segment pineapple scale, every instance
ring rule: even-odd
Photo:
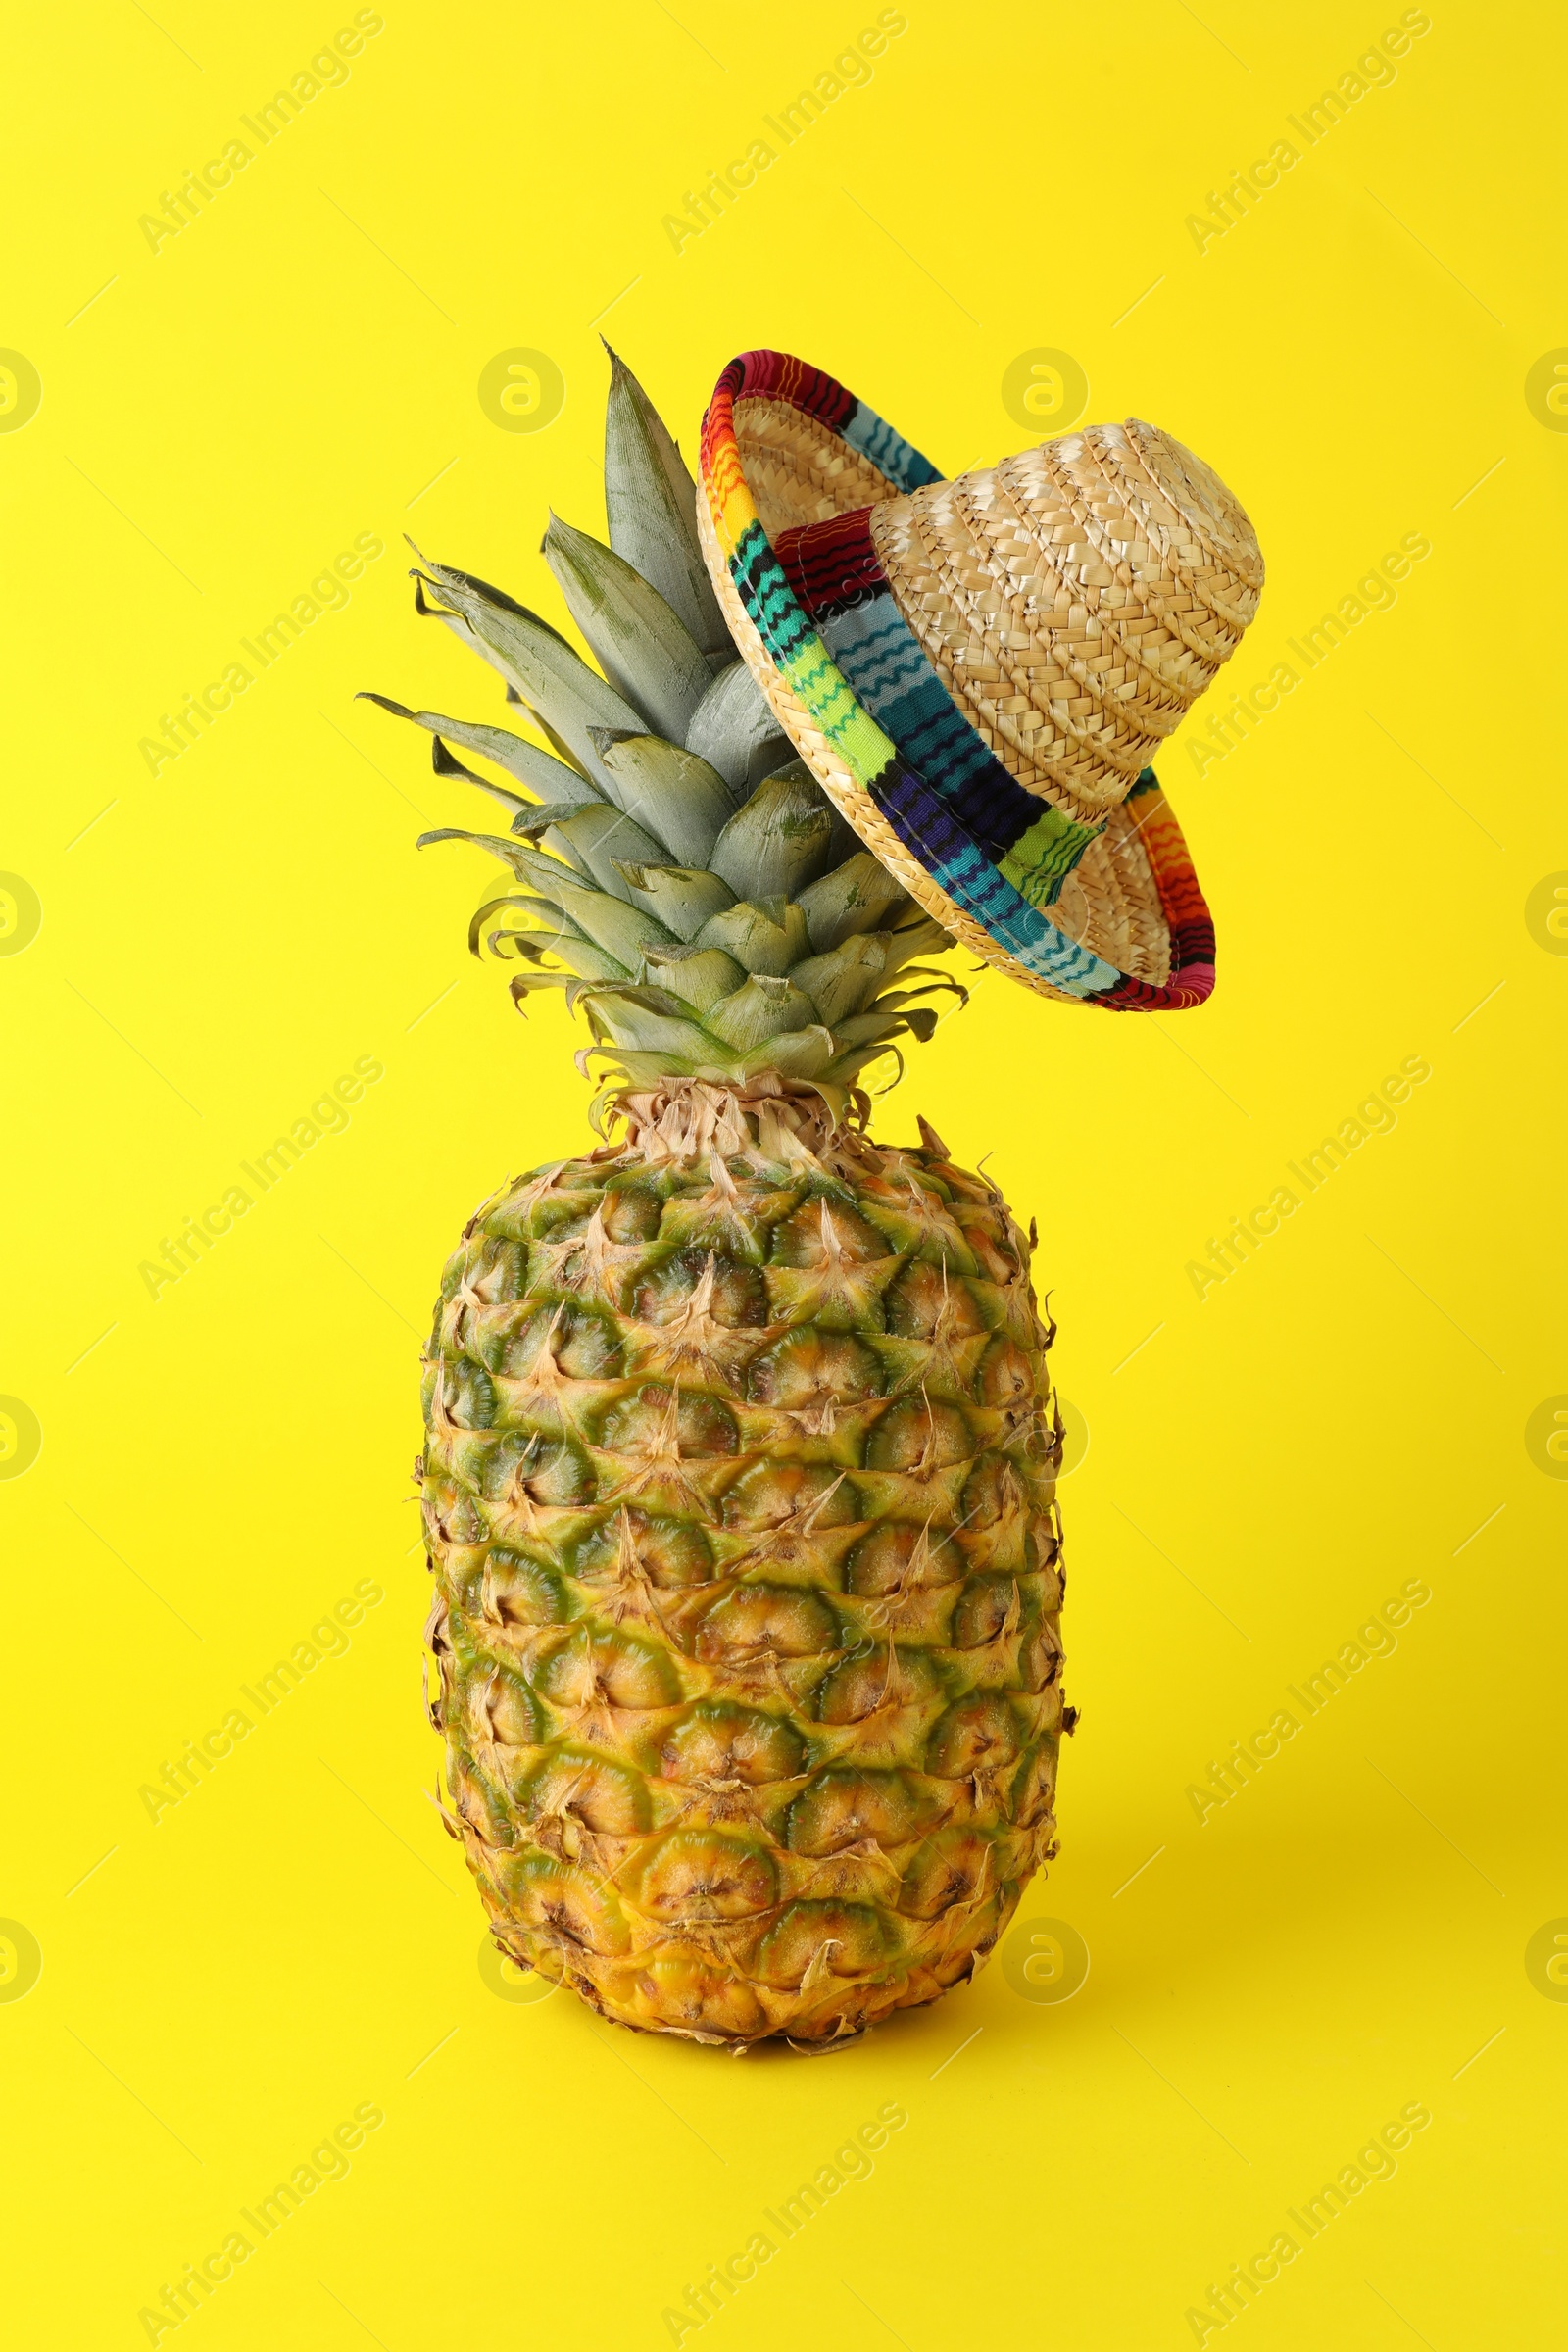
[[[562,1162],[513,1180],[478,1210],[447,1265],[425,1359],[422,1485],[449,1827],[463,1844],[501,1948],[625,2026],[743,2047],[769,2034],[823,2047],[970,1977],[1003,1935],[1028,1880],[1052,1853],[1058,1738],[1073,1724],[1061,1689],[1060,1436],[1024,1240],[995,1186],[951,1164],[928,1133],[928,1148],[873,1148],[847,1174],[742,1157],[653,1167],[635,1149]]]

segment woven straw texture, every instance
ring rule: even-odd
[[[1262,564],[1248,520],[1207,468],[1158,429],[1128,420],[1039,447],[981,471],[885,502],[871,517],[871,536],[898,607],[962,711],[1015,780],[1081,821],[1095,821],[1120,801],[1235,647],[1257,606]]]
[[[1139,420],[1093,428],[945,483],[925,459],[833,379],[778,353],[751,353],[725,370],[705,422],[699,521],[709,566],[738,646],[786,731],[850,823],[921,904],[976,953],[1041,993],[1118,1009],[1177,1008],[1203,1001],[1213,983],[1212,928],[1179,831],[1148,761],[1233,651],[1257,605],[1263,566],[1249,521],[1223,484],[1177,441]]]

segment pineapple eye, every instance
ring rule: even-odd
[[[861,1597],[879,1597],[895,1591],[948,1585],[961,1581],[966,1571],[962,1557],[946,1536],[907,1522],[886,1522],[863,1539],[851,1553],[847,1564],[847,1590]]]
[[[895,1335],[931,1341],[940,1335],[959,1339],[974,1336],[985,1329],[985,1322],[964,1279],[925,1260],[914,1260],[904,1269],[886,1293],[887,1329]]]
[[[753,1362],[747,1383],[750,1400],[787,1410],[805,1409],[827,1402],[849,1403],[881,1394],[882,1368],[870,1348],[853,1335],[824,1332],[810,1326],[801,1326]]]
[[[978,1648],[1000,1638],[1006,1624],[1009,1610],[1016,1611],[1018,1589],[1014,1578],[1003,1576],[987,1576],[973,1579],[960,1594],[952,1620],[951,1644],[957,1649]]]
[[[459,1428],[473,1430],[489,1428],[494,1424],[497,1410],[497,1397],[493,1384],[483,1369],[466,1356],[444,1368],[444,1374],[438,1381],[438,1391],[453,1421]]]
[[[723,1922],[753,1917],[771,1909],[777,1897],[777,1872],[765,1852],[759,1847],[707,1828],[676,1832],[662,1841],[643,1867],[635,1901],[638,1909],[670,1925]]]
[[[971,1904],[1005,1872],[998,1866],[995,1840],[972,1827],[946,1831],[924,1842],[906,1871],[898,1900],[901,1912],[920,1919],[935,1919],[957,1904]]]
[[[981,1404],[1000,1409],[1019,1409],[1033,1397],[1035,1391],[1034,1376],[1028,1356],[1015,1341],[1004,1334],[999,1334],[990,1341],[975,1376],[973,1394]]]
[[[619,1454],[656,1456],[672,1451],[682,1459],[733,1454],[739,1443],[733,1418],[724,1405],[705,1396],[649,1385],[612,1409],[605,1421],[601,1441],[603,1449]]]
[[[474,1294],[484,1304],[508,1303],[522,1298],[525,1289],[527,1257],[525,1248],[517,1241],[481,1233],[470,1242],[461,1263],[459,1287]]]
[[[776,1227],[771,1253],[773,1264],[809,1271],[838,1260],[858,1264],[885,1258],[890,1254],[887,1241],[849,1203],[835,1195],[819,1194],[808,1198],[801,1207]]]
[[[876,1647],[844,1661],[825,1677],[816,1693],[818,1721],[835,1726],[858,1724],[877,1716],[941,1700],[941,1686],[930,1660],[918,1649]]]
[[[632,1836],[649,1828],[651,1815],[648,1789],[637,1774],[584,1749],[563,1746],[516,1789],[517,1802],[526,1819],[536,1822],[547,1816],[572,1816],[590,1831],[607,1836]]]
[[[547,1939],[591,1954],[612,1957],[628,1951],[632,1938],[619,1902],[599,1872],[532,1851],[504,1870],[504,1882],[514,1916]]]
[[[790,1850],[817,1859],[868,1841],[888,1850],[923,1834],[937,1817],[928,1798],[918,1793],[905,1775],[897,1770],[859,1770],[835,1766],[818,1774],[793,1802],[788,1817],[787,1840]]]
[[[492,1548],[486,1562],[482,1601],[506,1622],[526,1625],[542,1625],[564,1622],[568,1614],[560,1578],[541,1564],[502,1548]]]
[[[788,1724],[760,1711],[724,1702],[704,1702],[667,1735],[661,1752],[660,1768],[663,1776],[681,1783],[739,1781],[756,1786],[798,1777],[805,1757],[804,1741]]]
[[[635,1293],[632,1310],[639,1320],[661,1328],[678,1322],[689,1309],[711,1261],[713,1269],[709,1310],[714,1321],[727,1330],[762,1326],[768,1321],[766,1291],[759,1273],[722,1254],[692,1246],[664,1261],[644,1280]]]
[[[711,1552],[702,1529],[675,1520],[624,1508],[584,1539],[575,1555],[574,1572],[581,1581],[592,1582],[622,1575],[627,1569],[639,1573],[660,1590],[682,1590],[710,1581],[713,1573]]]
[[[621,1244],[653,1239],[659,1232],[663,1209],[662,1196],[647,1183],[634,1183],[607,1189],[602,1205],[602,1218],[605,1232],[611,1241]]]
[[[967,1532],[980,1532],[1018,1514],[1022,1506],[1017,1475],[1010,1464],[993,1454],[983,1454],[976,1463],[963,1489],[960,1525]]]
[[[808,1900],[791,1903],[763,1943],[759,1966],[766,1984],[780,1986],[798,1986],[814,1964],[823,1975],[842,1980],[884,1972],[895,1938],[894,1931],[871,1906]]]
[[[574,1379],[613,1379],[619,1375],[622,1354],[618,1338],[611,1322],[589,1311],[574,1307],[569,1310],[556,1348],[556,1359],[562,1371]]]
[[[926,1770],[937,1777],[960,1778],[995,1769],[1017,1758],[1021,1744],[1017,1722],[1004,1695],[998,1691],[976,1692],[949,1709],[934,1727],[927,1745]]]
[[[744,1472],[725,1493],[722,1508],[723,1525],[741,1532],[769,1530],[795,1519],[806,1519],[811,1528],[827,1529],[855,1523],[860,1510],[852,1485],[828,1465],[762,1460]]]
[[[697,1635],[697,1656],[706,1662],[769,1655],[789,1659],[812,1657],[832,1650],[837,1644],[837,1625],[832,1611],[813,1592],[757,1585],[740,1587],[708,1614]]]
[[[976,1447],[963,1414],[956,1407],[908,1396],[894,1402],[871,1433],[866,1455],[867,1468],[923,1475],[961,1462],[975,1453]]]

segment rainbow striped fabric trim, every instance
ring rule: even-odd
[[[733,417],[736,399],[763,396],[795,405],[863,456],[901,492],[943,478],[924,457],[834,379],[784,354],[754,351],[733,361],[720,379],[703,423],[700,468],[714,531],[739,598],[770,658],[851,775],[947,898],[981,926],[1002,956],[1065,994],[1107,1009],[1175,1009],[1202,1003],[1214,982],[1214,931],[1178,826],[1150,769],[1127,795],[1171,937],[1171,975],[1158,987],[1139,981],[1071,940],[1043,912],[1098,833],[1024,791],[997,760],[949,694],[898,609],[870,539],[868,509],[781,535],[776,550],[762,528],[741,464]]]

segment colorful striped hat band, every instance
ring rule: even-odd
[[[1223,483],[1175,440],[1141,421],[1093,427],[946,483],[929,462],[832,378],[784,354],[753,351],[726,368],[703,422],[699,522],[710,573],[738,645],[785,731],[850,823],[928,911],[984,958],[1038,992],[1113,1009],[1169,1010],[1202,1003],[1214,980],[1213,927],[1179,828],[1147,762],[1233,651],[1256,608],[1264,570],[1250,523]]]

